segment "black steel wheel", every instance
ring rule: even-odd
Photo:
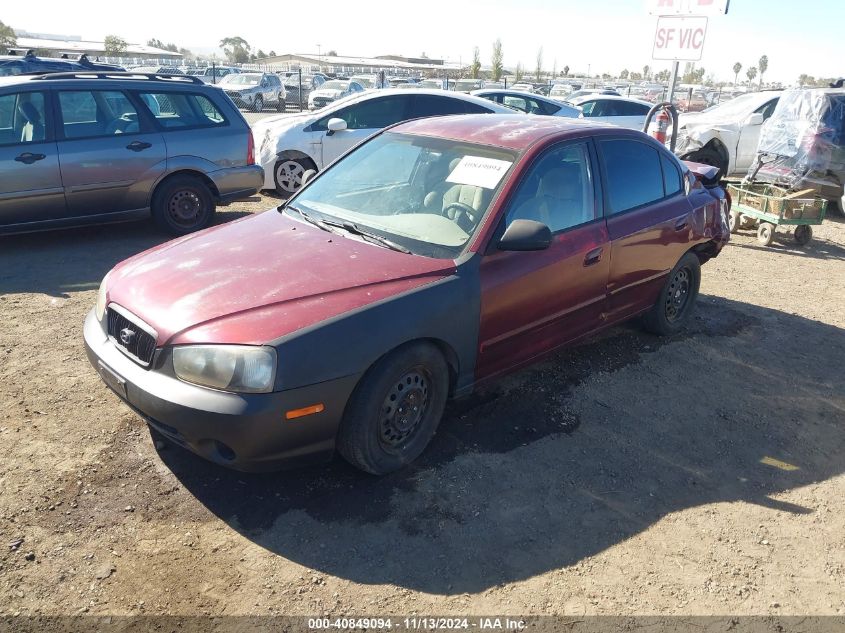
[[[276,107],[277,111],[280,112],[285,112],[286,110],[286,100],[279,94],[277,98]]]
[[[264,105],[263,99],[261,95],[258,95],[254,100],[252,108],[254,113],[259,113],[263,111]]]
[[[450,372],[441,352],[433,344],[420,342],[403,346],[384,356],[364,375],[348,403],[337,437],[337,447],[342,456],[353,465],[369,473],[382,475],[400,469],[418,457],[431,440],[442,416],[448,394]]]
[[[215,204],[213,196],[204,182],[199,178],[188,176],[175,176],[164,181],[155,191],[152,202],[152,212],[154,220],[160,228],[174,235],[183,235],[204,228],[210,224],[215,211]]]
[[[700,262],[697,256],[691,252],[687,252],[678,262],[669,274],[665,284],[653,306],[643,317],[645,328],[650,332],[661,335],[668,335],[676,333],[681,329],[689,318],[699,291],[700,279]]]

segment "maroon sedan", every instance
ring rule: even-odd
[[[463,396],[484,384],[610,325],[641,314],[646,328],[661,335],[677,331],[688,318],[699,289],[700,265],[718,254],[729,238],[725,192],[642,133],[575,120],[516,115],[467,115],[403,122],[371,138],[321,173],[278,209],[172,241],[120,263],[107,275],[83,330],[89,358],[106,383],[159,433],[217,463],[243,470],[266,469],[339,452],[354,465],[372,473],[390,473],[416,458],[433,437],[448,398]]]

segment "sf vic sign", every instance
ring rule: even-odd
[[[706,34],[708,18],[701,16],[690,17],[680,16],[661,16],[658,20],[653,49],[653,60],[697,61],[701,59]]]

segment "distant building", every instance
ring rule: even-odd
[[[349,75],[353,74],[376,73],[382,70],[391,75],[410,75],[452,72],[460,71],[460,65],[448,62],[441,59],[409,58],[392,55],[373,57],[336,56],[307,54],[284,54],[257,60],[252,65],[259,67],[269,67],[275,70],[294,70],[301,69],[307,72],[319,71]]]
[[[17,54],[23,54],[29,50],[34,50],[38,55],[48,57],[59,57],[66,55],[71,58],[76,58],[85,52],[92,60],[98,57],[102,60],[106,58],[117,59],[106,55],[104,41],[85,41],[79,36],[33,33],[19,29],[15,29],[17,44],[11,49]],[[182,63],[183,55],[178,53],[150,46],[138,44],[128,44],[125,52],[121,54],[120,59],[149,60],[156,60],[174,62],[178,65]]]

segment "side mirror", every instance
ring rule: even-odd
[[[315,176],[317,172],[313,169],[307,169],[303,174],[301,178],[301,182],[300,187],[303,186]]]
[[[746,120],[746,124],[754,126],[761,125],[764,121],[764,117],[762,113],[755,112],[750,115]]]
[[[347,129],[347,124],[345,120],[338,118],[330,118],[327,123],[328,135],[332,135],[336,132],[343,131]]]
[[[500,251],[534,251],[543,250],[549,247],[552,237],[549,227],[542,223],[533,220],[517,219],[508,225],[497,246]]]

